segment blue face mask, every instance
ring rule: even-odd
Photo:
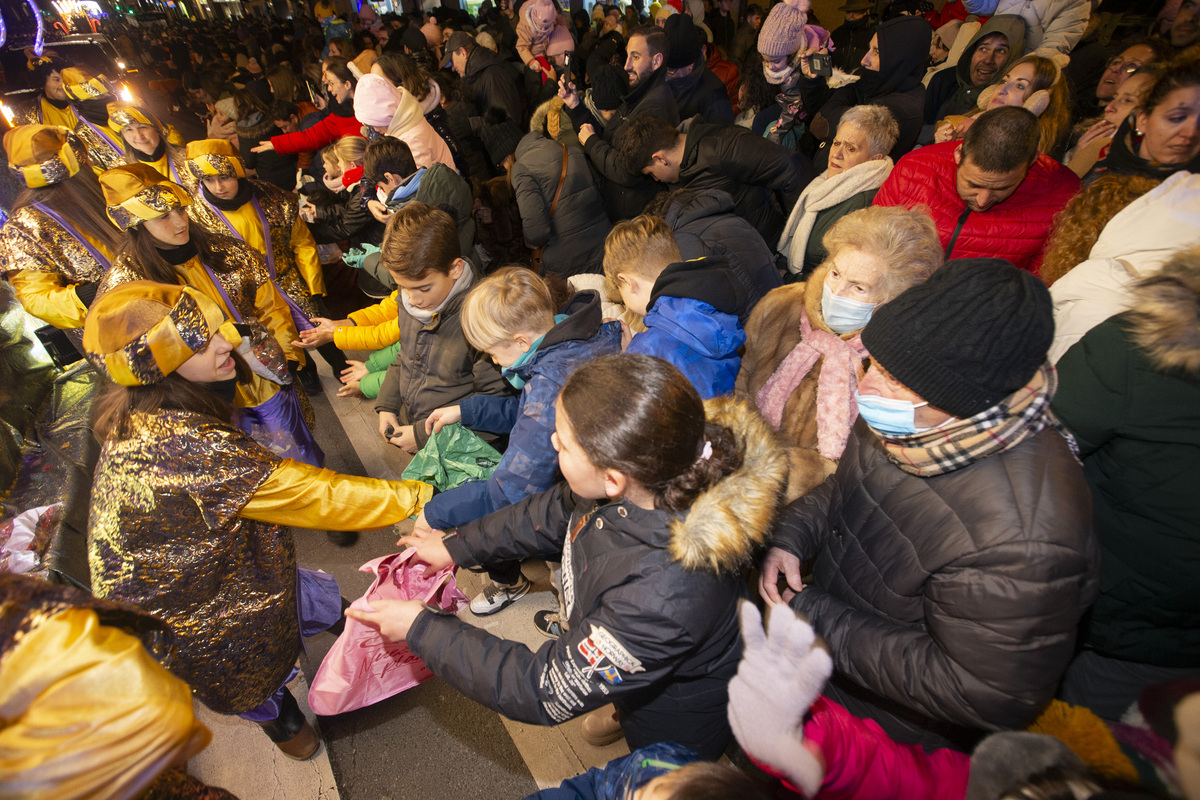
[[[833,294],[826,283],[823,288],[821,307],[825,323],[836,333],[840,335],[860,330],[866,326],[879,303],[864,303]]]
[[[929,404],[925,402],[917,404],[904,400],[893,399],[875,395],[863,395],[856,391],[855,396],[860,416],[875,430],[882,434],[890,436],[902,436],[922,433],[932,428],[917,428],[915,424],[915,410]]]

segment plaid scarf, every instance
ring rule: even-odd
[[[1048,426],[1052,426],[1065,438],[1073,453],[1078,457],[1078,447],[1073,437],[1050,411],[1050,403],[1057,385],[1057,375],[1054,367],[1046,362],[1027,384],[997,404],[973,416],[926,432],[905,436],[888,436],[872,429],[884,446],[887,457],[903,471],[926,478],[955,471],[991,456],[1006,451],[1031,438]]]

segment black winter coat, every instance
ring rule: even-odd
[[[444,540],[455,564],[472,568],[531,558],[562,558],[562,596],[570,629],[559,639],[544,643],[536,652],[517,642],[501,639],[456,617],[421,611],[408,633],[407,644],[442,679],[471,698],[515,720],[542,725],[558,724],[611,702],[615,704],[631,749],[662,741],[676,741],[711,759],[719,757],[730,737],[726,713],[728,681],[736,672],[741,650],[736,608],[746,589],[738,570],[766,535],[786,473],[786,461],[766,423],[744,404],[726,397],[707,402],[710,420],[730,427],[746,444],[743,465],[700,495],[688,511],[679,516],[618,500],[601,504],[575,496],[564,483],[457,529]]]
[[[804,559],[815,558],[812,581],[790,603],[828,644],[835,666],[835,684],[855,715],[873,717],[893,739],[934,744],[968,746],[983,731],[1026,728],[1052,697],[1074,650],[1077,626],[1098,589],[1099,551],[1091,526],[1091,502],[1085,478],[1061,434],[1049,428],[1007,451],[943,475],[923,479],[902,471],[887,458],[879,440],[860,418],[833,475],[810,494],[795,501],[782,513],[774,545]]]
[[[685,77],[668,80],[667,85],[675,99],[678,109],[680,119],[688,119],[697,115],[702,116],[705,122],[732,125],[734,120],[733,109],[725,84],[699,59],[691,73]]]
[[[819,115],[829,127],[827,131],[822,130],[818,120],[814,120],[814,133],[821,141],[813,157],[813,165],[818,174],[827,168],[829,149],[842,116],[852,106],[869,104],[887,107],[899,125],[899,138],[889,154],[894,162],[912,149],[921,133],[925,104],[925,90],[922,79],[925,74],[932,34],[929,24],[921,17],[901,16],[881,24],[876,30],[879,40],[880,69],[876,71],[862,69],[860,80],[830,92],[824,78],[801,78],[800,87],[805,109],[819,109]]]
[[[789,210],[794,206],[802,191],[815,176],[812,165],[805,156],[755,135],[743,127],[711,125],[694,118],[679,126],[686,137],[679,175],[679,185],[691,189],[726,191],[733,197],[737,213],[749,222],[767,242],[777,242]]]
[[[1101,592],[1084,625],[1084,645],[1107,657],[1165,667],[1200,667],[1200,475],[1200,378],[1158,362],[1134,342],[1129,315],[1122,313],[1091,329],[1057,364],[1060,383],[1051,407],[1078,440],[1094,505],[1096,531],[1103,554]],[[1172,355],[1187,354],[1186,324],[1170,330]]]
[[[674,194],[670,204],[663,212],[664,219],[671,228],[684,260],[691,260],[707,256],[721,256],[727,260],[731,269],[745,287],[747,295],[747,314],[740,320],[744,326],[749,317],[749,312],[769,291],[782,285],[772,250],[750,223],[736,214],[733,198],[728,192],[717,190],[684,189]]]
[[[584,149],[599,179],[600,189],[610,219],[615,222],[637,216],[662,189],[661,185],[646,175],[629,173],[620,162],[615,144],[626,123],[640,114],[652,114],[677,126],[680,120],[676,103],[665,81],[665,66],[631,91],[608,123],[602,123],[590,113],[583,102],[567,112],[576,131],[584,124],[592,124],[598,134],[587,140]]]
[[[525,243],[531,248],[544,247],[543,262],[546,269],[565,277],[580,273],[600,273],[602,269],[604,242],[611,227],[600,195],[584,154],[578,147],[568,145],[566,172],[553,217],[548,216],[562,174],[564,146],[536,131],[525,135],[517,146],[515,163],[510,174],[517,203],[521,214]]]
[[[514,123],[520,124],[523,119],[522,97],[519,86],[518,74],[510,63],[505,61],[486,47],[477,46],[471,52],[467,60],[463,79],[475,96],[475,103],[478,115],[482,117],[493,107],[503,109]]]

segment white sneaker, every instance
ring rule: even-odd
[[[511,586],[506,586],[491,582],[470,602],[470,611],[477,616],[484,616],[494,614],[506,608],[526,594],[531,586],[531,582],[522,575],[519,583]]]

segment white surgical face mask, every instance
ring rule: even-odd
[[[826,323],[832,330],[840,335],[863,329],[869,321],[878,303],[868,303],[857,301],[834,294],[826,283],[823,287],[821,306],[822,314]]]

